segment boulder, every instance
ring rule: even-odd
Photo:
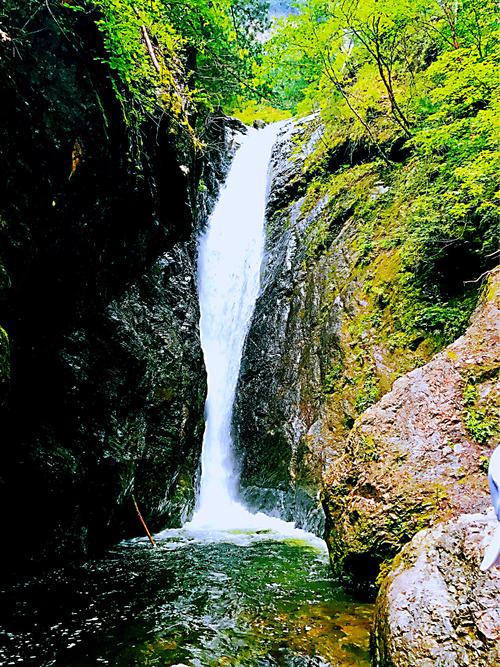
[[[498,418],[498,383],[496,379],[500,364],[499,347],[498,308],[500,293],[500,269],[490,275],[488,286],[465,334],[434,357],[429,363],[406,374],[395,382],[391,391],[357,419],[345,445],[345,452],[332,461],[325,475],[324,503],[327,519],[327,538],[333,566],[337,573],[367,583],[373,583],[377,576],[380,564],[391,558],[420,530],[434,523],[464,513],[482,511],[490,505],[485,464],[495,444],[494,436]]]
[[[497,524],[495,517],[475,514],[465,514],[454,519],[418,533],[396,558],[392,567],[382,586],[377,600],[372,645],[374,664],[381,667],[458,667],[462,666],[487,667],[500,663],[500,568],[494,567],[484,574],[479,568],[483,553],[485,539],[490,538]]]

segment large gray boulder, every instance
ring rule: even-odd
[[[494,567],[487,572],[481,572],[479,566],[483,555],[485,538],[490,538],[497,524],[496,518],[476,514],[465,514],[455,519],[418,533],[396,558],[392,568],[382,586],[377,600],[372,645],[375,666],[384,667],[458,667],[462,666],[489,667],[500,664],[500,568]]]
[[[435,523],[467,513],[487,510],[490,502],[484,465],[497,443],[499,390],[497,377],[500,365],[499,350],[499,332],[500,270],[490,276],[489,283],[465,334],[434,357],[430,362],[398,379],[390,392],[357,419],[344,447],[344,452],[332,461],[325,474],[324,502],[327,518],[327,539],[333,566],[338,574],[374,582],[379,572],[418,531]]]

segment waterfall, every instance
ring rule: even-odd
[[[260,514],[252,515],[237,501],[232,455],[231,418],[243,347],[259,291],[261,267],[265,242],[264,220],[268,178],[268,169],[272,148],[281,125],[277,123],[260,130],[249,129],[234,159],[223,190],[206,229],[199,242],[198,281],[201,317],[200,322],[201,343],[207,371],[208,391],[205,409],[206,424],[202,451],[200,492],[196,512],[188,527],[225,529],[232,528],[251,528],[277,521]]]

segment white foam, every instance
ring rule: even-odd
[[[236,484],[232,454],[231,420],[243,346],[260,288],[260,271],[264,252],[265,238],[264,222],[270,155],[281,124],[274,124],[259,131],[249,128],[234,159],[223,190],[205,231],[199,242],[198,283],[201,315],[200,332],[207,373],[208,391],[205,409],[206,424],[202,452],[200,493],[195,514],[187,529],[249,529],[254,530],[278,527],[279,521],[261,514],[253,515],[238,502],[235,488]]]
[[[259,540],[298,539],[316,547],[319,552],[326,553],[326,544],[313,534],[296,528],[294,523],[268,516],[262,512],[252,513],[238,500],[232,455],[231,420],[242,352],[260,286],[260,274],[265,244],[265,210],[268,180],[268,167],[274,142],[283,123],[277,123],[258,131],[249,128],[234,159],[223,190],[206,229],[199,242],[198,281],[201,314],[200,325],[201,342],[207,371],[208,391],[205,410],[206,423],[202,453],[202,469],[199,498],[194,516],[181,530],[167,530],[157,535],[157,539],[210,542],[231,542],[244,546]]]

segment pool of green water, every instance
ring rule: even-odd
[[[227,534],[214,542],[179,531],[168,531],[155,549],[142,540],[127,542],[110,551],[105,557],[79,566],[68,567],[22,582],[3,587],[0,615],[0,664],[67,667],[124,666],[200,666],[237,665],[274,666],[368,666],[368,638],[372,606],[350,599],[332,579],[324,550],[305,541],[264,534]]]

